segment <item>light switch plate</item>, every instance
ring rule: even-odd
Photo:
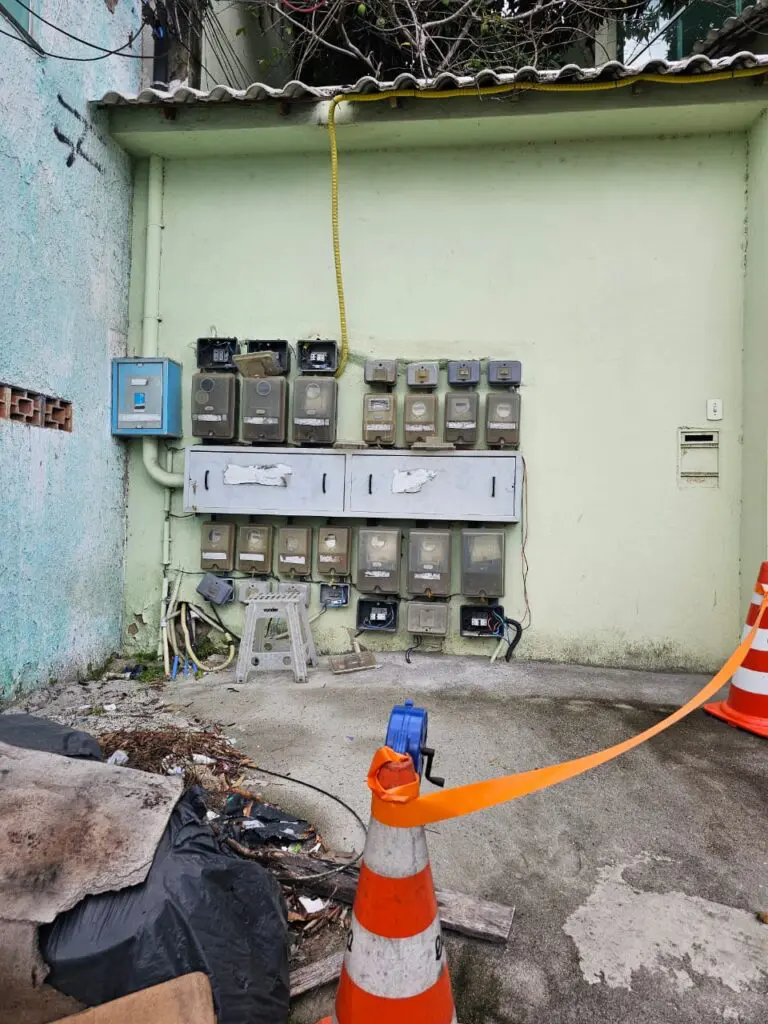
[[[718,421],[723,419],[723,404],[721,399],[717,398],[712,398],[707,400],[707,420],[712,421]]]

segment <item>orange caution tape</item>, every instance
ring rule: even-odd
[[[674,725],[708,700],[729,680],[745,659],[768,606],[768,592],[766,592],[751,630],[711,681],[682,707],[652,727],[629,739],[598,752],[556,765],[470,784],[409,799],[403,791],[412,787],[400,787],[390,793],[379,786],[373,786],[372,815],[381,823],[395,827],[415,827],[470,814],[544,789],[595,768],[629,751]]]

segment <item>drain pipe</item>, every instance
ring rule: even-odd
[[[153,155],[149,158],[144,294],[142,328],[142,355],[149,358],[158,357],[160,312],[160,278],[162,242],[163,162],[161,158]],[[152,479],[165,488],[182,488],[184,483],[184,475],[167,471],[159,462],[159,445],[157,437],[144,437],[142,443],[142,456],[145,469]]]

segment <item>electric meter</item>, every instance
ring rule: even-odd
[[[449,604],[432,602],[410,601],[407,606],[406,625],[407,632],[418,635],[432,635],[445,636],[448,631]]]
[[[327,527],[319,527],[318,532],[318,542],[316,556],[316,567],[318,575],[336,575],[343,576],[349,574],[349,546],[350,532],[349,528]]]
[[[395,385],[397,378],[397,361],[393,359],[385,360],[366,360],[364,367],[364,377],[365,383],[374,384]]]
[[[486,395],[486,408],[485,429],[486,443],[490,446],[502,447],[506,446],[515,447],[519,445],[521,402],[519,390],[509,391]]]
[[[364,528],[358,531],[358,549],[357,586],[360,591],[370,593],[398,593],[400,581],[400,561],[401,531],[397,529]]]
[[[233,562],[235,531],[235,527],[233,523],[211,522],[202,523],[201,538],[201,557],[200,564],[202,570],[229,571],[233,570]]]
[[[412,594],[425,594],[441,596],[449,596],[451,591],[451,534],[449,530],[410,530],[408,537],[408,591]]]
[[[517,360],[489,360],[488,365],[488,382],[491,387],[502,387],[519,386],[521,383],[522,371],[521,362]]]
[[[238,377],[232,374],[226,373],[197,373],[192,376],[192,400],[191,404],[192,434],[197,437],[226,440],[235,438]]]
[[[461,361],[449,361],[447,365],[447,375],[449,384],[456,387],[472,387],[478,384],[480,380],[480,360],[465,360]]]
[[[397,408],[397,396],[393,394],[365,394],[363,401],[363,437],[367,444],[394,445],[396,438]]]
[[[407,447],[417,443],[422,443],[438,434],[437,424],[439,403],[438,397],[430,394],[407,394],[405,398],[404,422],[405,426],[405,440]]]
[[[273,529],[270,524],[250,524],[239,528],[238,533],[236,568],[243,572],[258,575],[270,575],[272,568]]]
[[[293,406],[293,440],[298,443],[317,444],[332,444],[336,438],[337,381],[331,378],[303,377],[295,379]]]
[[[439,364],[435,361],[409,363],[406,372],[406,380],[409,387],[421,389],[433,389],[437,387],[439,380]]]
[[[478,393],[472,392],[459,393],[449,392],[445,395],[444,440],[459,445],[472,446],[477,442],[479,398]]]
[[[287,385],[284,377],[243,378],[241,388],[241,436],[243,440],[267,443],[284,443],[286,439],[286,411]]]
[[[470,596],[476,596],[488,598],[501,597],[504,591],[505,535],[504,530],[480,529],[462,529],[461,534],[461,593]]]
[[[311,554],[311,530],[307,527],[280,527],[278,537],[278,565],[280,573],[287,575],[303,576],[310,574]]]

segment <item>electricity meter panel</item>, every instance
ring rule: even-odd
[[[405,399],[404,419],[405,437],[405,442],[408,447],[418,443],[423,443],[437,435],[438,431],[438,419],[439,401],[438,396],[431,394],[406,394]]]
[[[181,397],[182,367],[178,362],[163,358],[130,359],[113,359],[112,366],[112,434],[118,436],[145,436],[182,437]]]
[[[489,393],[486,397],[485,434],[486,442],[489,446],[498,447],[515,447],[519,445],[520,429],[521,397],[519,391],[515,390],[505,392]]]
[[[476,444],[478,433],[479,394],[469,392],[449,392],[445,394],[444,432],[444,440],[458,445],[471,446]]]
[[[300,576],[309,575],[311,571],[311,529],[307,527],[280,527],[278,533],[278,567],[281,574]]]
[[[201,438],[223,440],[229,440],[235,438],[236,424],[238,379],[234,374],[224,373],[197,373],[192,376],[192,400],[191,405],[192,435]]]
[[[360,598],[357,603],[356,618],[356,631],[381,632],[396,633],[398,624],[398,612],[399,602],[395,599],[366,599]]]
[[[394,446],[396,439],[397,411],[397,398],[395,394],[374,393],[364,395],[363,402],[363,436],[366,444]]]
[[[334,378],[296,378],[293,387],[293,442],[319,445],[335,443],[336,437],[337,397],[338,383]]]
[[[257,575],[268,575],[272,572],[273,529],[270,524],[249,524],[238,528],[236,567],[241,572]]]
[[[335,374],[338,368],[338,343],[334,340],[306,340],[297,342],[297,359],[299,371],[305,374]]]
[[[473,387],[480,383],[480,359],[471,360],[449,361],[447,365],[447,371],[448,383],[455,387]]]
[[[394,386],[397,381],[397,361],[393,359],[381,360],[374,360],[370,359],[365,361],[364,370],[364,377],[365,383],[381,385]]]
[[[329,526],[319,528],[316,555],[316,569],[318,574],[328,576],[333,575],[344,576],[350,573],[350,529],[342,527]]]
[[[361,528],[358,532],[357,588],[364,593],[380,593],[397,594],[400,588],[401,533],[399,529]]]
[[[498,598],[504,595],[505,543],[505,530],[481,529],[462,529],[461,534],[461,593],[468,596],[488,598]]]
[[[492,387],[516,387],[521,384],[522,374],[522,369],[521,362],[517,360],[488,360],[488,384]]]
[[[232,571],[234,563],[235,529],[234,524],[221,522],[204,522],[201,528],[201,552],[200,565],[202,570],[223,571]]]
[[[429,601],[410,601],[407,606],[406,619],[406,628],[409,633],[420,635],[429,635],[446,636],[448,631],[450,607],[448,603],[440,603]]]
[[[408,386],[415,389],[434,389],[438,386],[439,380],[439,363],[436,361],[421,362],[409,363],[406,370],[406,381]]]
[[[243,378],[241,386],[241,436],[243,440],[261,443],[280,444],[285,442],[287,430],[287,383],[284,377]]]
[[[266,352],[271,353],[274,359],[277,375],[287,376],[291,369],[291,350],[289,344],[286,340],[258,340],[252,339],[245,342],[246,353],[250,354]]]
[[[238,353],[238,340],[234,338],[199,338],[196,345],[197,367],[203,371],[236,372],[237,368],[233,357]]]
[[[451,532],[447,530],[411,530],[408,535],[408,593],[422,595],[450,596],[451,591]]]

